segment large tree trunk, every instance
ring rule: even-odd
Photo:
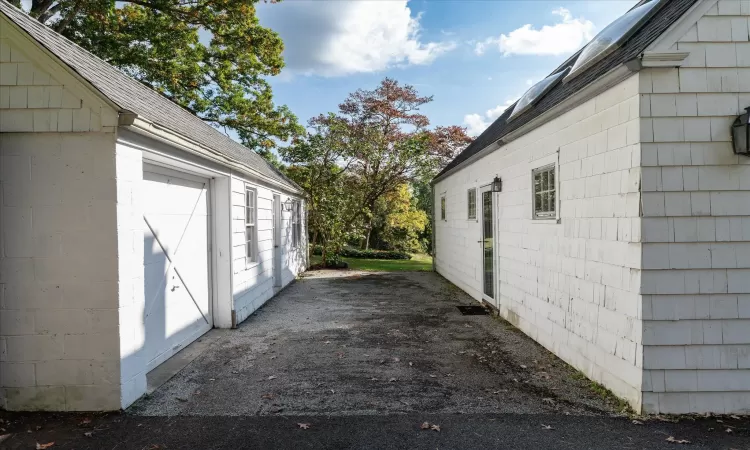
[[[365,250],[369,250],[370,238],[372,230],[372,224],[369,225],[371,226],[369,226],[366,238],[365,246]]]

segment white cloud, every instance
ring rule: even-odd
[[[262,24],[276,30],[284,41],[285,49],[284,56],[288,69],[295,73],[314,74],[329,76],[337,76],[355,73],[380,71],[394,66],[425,65],[432,63],[437,57],[456,48],[456,43],[451,41],[423,42],[421,35],[420,14],[414,15],[405,0],[393,1],[292,1],[258,6],[258,12]]]
[[[515,55],[559,55],[573,52],[577,50],[593,38],[595,27],[591,21],[583,18],[573,18],[569,10],[561,7],[551,12],[561,17],[561,21],[553,25],[545,25],[536,30],[531,24],[527,24],[506,34],[502,34],[497,37],[490,37],[475,44],[475,53],[481,55],[491,48],[497,48],[504,56]]]
[[[471,136],[477,136],[483,132],[494,120],[501,116],[506,109],[516,102],[517,99],[511,99],[500,105],[488,110],[482,115],[475,113],[465,115],[463,123],[467,128],[467,133]]]

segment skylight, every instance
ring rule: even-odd
[[[603,30],[585,47],[576,61],[570,73],[569,78],[594,64],[616,49],[620,43],[629,37],[637,30],[639,25],[649,17],[651,13],[660,2],[660,0],[652,0],[631,10],[614,21]]]
[[[509,118],[512,118],[528,109],[540,98],[554,86],[562,77],[567,72],[568,68],[547,77],[530,88],[519,100],[516,104]]]

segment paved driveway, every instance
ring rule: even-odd
[[[234,330],[225,331],[210,348],[166,384],[131,408],[132,413],[149,415],[369,415],[428,411],[436,413],[523,413],[562,412],[581,414],[610,414],[614,407],[592,392],[589,382],[517,330],[493,316],[463,316],[455,306],[477,303],[435,273],[391,273],[375,274],[321,271],[308,273]]]
[[[593,393],[588,382],[517,330],[490,316],[462,316],[455,306],[476,303],[434,273],[361,274],[349,272],[312,272],[282,292],[236,330],[215,330],[196,347],[204,351],[171,380],[122,414],[34,414],[0,413],[0,448],[25,449],[53,441],[56,448],[132,450],[155,449],[483,449],[487,448],[644,449],[676,448],[668,439],[690,441],[690,449],[749,449],[750,421],[730,417],[681,420],[677,423],[645,419],[635,424],[627,417],[613,417],[616,408]],[[419,429],[424,421],[441,426],[439,432]]]

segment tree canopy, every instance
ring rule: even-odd
[[[28,13],[42,23],[52,28],[144,84],[163,94],[212,125],[227,132],[234,131],[245,145],[261,152],[273,146],[275,139],[284,141],[304,131],[291,111],[285,106],[275,106],[267,77],[279,74],[284,64],[282,57],[283,43],[277,33],[260,25],[256,15],[255,0],[32,0]],[[22,0],[5,0],[21,8]]]
[[[422,186],[462,148],[471,141],[463,127],[430,127],[429,119],[420,109],[433,100],[431,96],[421,96],[413,86],[403,84],[386,77],[374,90],[356,90],[339,105],[338,112],[317,116],[309,121],[309,133],[281,151],[282,158],[289,164],[288,174],[304,188],[308,195],[309,225],[313,243],[321,242],[326,253],[329,245],[334,252],[346,243],[361,238],[363,247],[368,248],[374,229],[378,243],[391,248],[416,249],[425,238],[425,230],[429,230],[429,210],[420,208],[425,202],[420,198],[414,198],[412,184]],[[418,196],[425,195],[420,189]]]

